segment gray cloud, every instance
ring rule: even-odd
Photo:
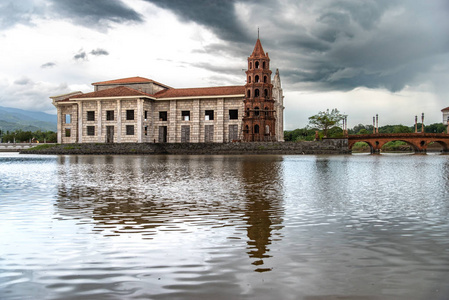
[[[87,60],[87,53],[84,51],[80,51],[78,54],[74,55],[73,59],[76,60]]]
[[[103,30],[109,28],[110,23],[143,22],[142,16],[137,12],[125,4],[120,0],[75,0],[19,0],[3,0],[0,4],[0,29],[6,29],[14,26],[17,24],[34,25],[32,21],[33,17],[48,18],[54,19],[59,18],[67,19],[78,25]]]
[[[95,49],[90,52],[90,54],[94,55],[95,56],[109,55],[109,52],[103,49],[97,48],[99,49]]]
[[[51,68],[57,65],[55,64],[57,63],[52,62],[48,62],[46,63],[41,65],[41,68]]]
[[[370,0],[364,1],[348,0],[300,1],[252,1],[210,1],[204,0],[178,1],[146,0],[178,15],[181,20],[190,21],[206,26],[227,43],[208,47],[210,49],[196,49],[195,52],[203,52],[219,51],[228,56],[240,57],[243,50],[246,56],[255,42],[255,37],[248,32],[255,32],[257,25],[261,30],[261,39],[265,50],[270,52],[273,67],[282,69],[283,81],[298,88],[305,87],[320,90],[350,90],[358,87],[385,88],[391,91],[398,91],[409,85],[418,85],[424,80],[428,80],[432,69],[446,62],[440,56],[449,54],[449,5],[446,0],[424,1],[389,0]],[[219,73],[224,70],[208,64],[197,64],[197,66]]]
[[[3,0],[0,4],[0,29],[4,29],[9,28],[19,23],[22,24],[31,25],[31,18],[33,14],[38,14],[42,13],[42,6],[36,3],[32,0],[25,0],[21,1],[11,0]]]
[[[166,0],[145,0],[163,8],[173,11],[182,21],[192,21],[210,28],[222,39],[228,41],[245,41],[248,37],[247,33],[237,17],[235,9],[235,0],[224,1],[210,0],[196,0],[192,1],[178,0],[164,1]]]
[[[117,0],[113,1],[109,0],[75,0],[77,1],[69,0],[49,0],[52,4],[52,11],[61,17],[70,19],[76,24],[89,27],[93,26],[101,28],[108,27],[108,23],[140,22],[142,22],[142,16],[137,12],[130,8],[121,1]]]

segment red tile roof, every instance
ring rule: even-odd
[[[56,102],[68,101],[72,99],[117,97],[136,96],[145,96],[159,99],[170,98],[196,97],[207,96],[245,95],[245,86],[229,86],[215,87],[195,88],[173,89],[169,89],[161,91],[153,95],[149,94],[124,86],[119,86],[117,87],[111,88],[89,93],[75,95],[58,101]]]
[[[129,77],[131,78],[127,78],[98,82],[92,83],[92,85],[122,85],[126,84],[143,83],[154,83],[165,87],[169,87],[168,86],[160,83],[153,80],[141,77]]]
[[[447,107],[441,110],[442,111],[448,111],[449,109],[449,107]]]
[[[171,98],[188,97],[211,96],[239,95],[245,94],[245,86],[223,86],[221,87],[213,87],[195,88],[173,89],[169,89],[158,92],[153,97],[160,98]]]
[[[143,92],[130,88],[123,86],[119,86],[117,87],[103,90],[84,94],[76,95],[77,96],[70,97],[70,99],[81,98],[95,98],[116,97],[137,96],[148,96],[152,97],[152,95]]]

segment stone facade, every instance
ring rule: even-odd
[[[245,116],[245,86],[238,86],[180,89],[175,89],[152,80],[140,77],[127,78],[94,83],[94,92],[85,94],[78,92],[52,97],[53,103],[57,107],[58,123],[58,143],[64,144],[73,143],[222,143],[243,140],[243,120]],[[270,119],[272,141],[283,141],[283,97],[279,74],[277,70],[274,80],[270,102],[275,103],[269,110],[275,112]],[[271,90],[271,77],[269,80]]]

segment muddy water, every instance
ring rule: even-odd
[[[0,299],[341,299],[449,299],[449,156],[435,155],[272,156],[37,156],[0,153]]]

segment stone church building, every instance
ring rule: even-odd
[[[219,143],[237,141],[251,142],[256,141],[283,141],[283,94],[279,72],[276,71],[273,80],[268,53],[264,52],[259,38],[252,53],[248,58],[245,85],[179,89],[171,87],[153,80],[140,77],[134,77],[93,83],[94,91],[90,93],[77,92],[51,97],[56,108],[58,118],[57,131],[58,143],[174,143],[185,142],[189,143],[208,142]]]

